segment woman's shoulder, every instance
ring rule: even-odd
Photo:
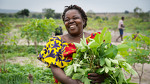
[[[58,41],[62,41],[61,37],[59,36],[54,36],[50,38],[49,37],[48,43],[51,42]]]
[[[61,37],[59,36],[53,36],[48,39],[56,39]]]

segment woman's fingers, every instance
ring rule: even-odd
[[[95,77],[100,75],[96,73],[95,73],[88,73],[88,77],[89,76]]]
[[[95,73],[89,73],[88,75],[88,79],[92,80],[91,83],[92,84],[98,83],[99,84],[103,82],[106,77],[104,74],[100,74],[102,75]]]
[[[95,81],[91,81],[91,84],[99,83],[98,84],[102,83],[102,81],[101,81],[97,80]]]
[[[100,78],[98,77],[94,77],[88,76],[88,79],[93,80],[98,80]]]

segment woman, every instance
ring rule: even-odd
[[[72,59],[72,54],[76,52],[76,49],[74,44],[72,43],[74,42],[79,43],[81,38],[83,38],[83,33],[86,38],[91,38],[91,36],[89,35],[95,36],[95,34],[91,34],[84,32],[83,31],[87,24],[87,17],[85,13],[82,9],[82,8],[76,5],[70,5],[72,6],[67,6],[63,13],[62,18],[66,28],[68,32],[69,33],[61,36],[57,36],[49,39],[49,40],[45,47],[41,52],[39,55],[38,59],[48,64],[48,67],[50,67],[53,74],[56,79],[60,82],[66,84],[78,84],[82,83],[78,80],[74,80],[69,77],[66,76],[63,70],[71,61]],[[100,83],[103,79],[104,81],[104,77],[99,75],[95,73],[89,73],[89,79],[92,80],[92,83]],[[88,40],[87,41],[88,43]]]

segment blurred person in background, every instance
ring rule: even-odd
[[[122,42],[123,40],[123,31],[125,27],[123,21],[124,21],[124,17],[122,16],[120,21],[119,19],[118,26],[118,27],[120,35],[116,40],[116,43],[120,37]]]
[[[55,36],[58,35],[63,35],[62,27],[60,26],[56,28],[55,31]]]
[[[138,30],[136,33],[136,34],[133,35],[133,39],[132,40],[136,39],[137,36],[138,38],[139,32]]]

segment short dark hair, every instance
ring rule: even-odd
[[[64,22],[66,12],[69,10],[74,9],[78,10],[80,13],[83,20],[84,18],[85,24],[83,26],[83,28],[85,28],[87,24],[87,18],[86,14],[82,8],[76,5],[72,5],[68,6],[64,6],[66,7],[63,13],[62,18]]]
[[[121,19],[124,20],[124,16],[122,16]]]

